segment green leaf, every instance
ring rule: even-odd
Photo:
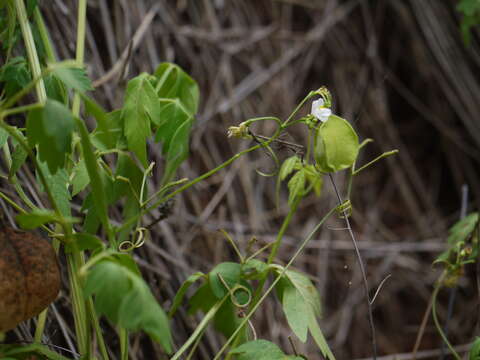
[[[179,165],[183,162],[188,155],[189,147],[189,136],[194,121],[194,117],[198,109],[199,95],[198,85],[180,68],[176,65],[168,63],[164,63],[159,66],[155,72],[155,77],[158,79],[156,84],[155,89],[160,99],[160,111],[158,120],[153,122],[157,125],[156,140],[162,142],[162,152],[166,157],[166,169],[162,181],[162,185],[170,181]]]
[[[173,100],[169,99],[161,99],[160,104],[161,108],[160,119],[155,139],[158,142],[162,142],[162,154],[166,156],[166,169],[161,183],[164,184],[170,181],[179,165],[183,162],[188,155],[189,147],[189,138],[190,132],[193,122],[193,118],[178,99]]]
[[[271,342],[261,339],[253,341],[247,342],[235,348],[229,353],[238,355],[237,360],[285,360],[289,359],[294,360],[302,360],[302,358],[297,356],[289,356],[285,355],[283,351],[275,344]]]
[[[108,215],[107,200],[104,188],[104,183],[101,177],[100,168],[97,162],[86,126],[81,120],[77,118],[77,128],[80,135],[81,143],[85,162],[91,184],[93,197],[95,198],[95,210],[94,214],[99,218],[106,230],[110,229],[110,225]]]
[[[186,292],[192,284],[196,282],[198,280],[205,277],[205,276],[206,275],[201,272],[196,272],[188,277],[183,283],[180,288],[177,292],[172,303],[172,305],[168,313],[169,318],[172,318],[176,311],[180,305],[181,304]]]
[[[309,318],[310,312],[310,307],[300,292],[290,281],[283,277],[276,285],[276,289],[289,325],[292,330],[301,342],[305,343],[307,339]]]
[[[73,237],[77,246],[75,248],[70,244],[66,244],[65,249],[65,253],[70,253],[74,251],[95,250],[104,248],[104,245],[101,239],[96,236],[86,233],[74,233]]]
[[[169,328],[168,318],[151,293],[148,287],[142,279],[138,277],[132,281],[134,291],[130,291],[122,298],[122,302],[119,308],[119,325],[132,331],[144,330],[153,340],[161,344],[168,354],[172,351],[171,342],[171,336]],[[137,311],[140,306],[142,307],[141,311]]]
[[[470,350],[469,355],[469,360],[480,360],[480,337],[477,336],[474,341]]]
[[[162,179],[162,184],[168,183],[172,178],[176,170],[185,159],[187,158],[189,150],[189,144],[188,146],[190,132],[192,125],[192,121],[186,121],[178,127],[174,134],[169,147],[166,159],[167,161],[165,172]]]
[[[286,159],[283,163],[281,167],[278,175],[281,181],[285,180],[293,171],[295,169],[296,165],[300,163],[300,158],[295,155],[291,157]]]
[[[211,290],[211,285],[207,282],[197,289],[197,290],[188,301],[189,305],[188,314],[193,314],[200,310],[201,310],[206,314],[210,308],[215,305],[218,300]]]
[[[2,128],[0,128],[0,148],[2,148],[7,142],[9,135],[9,133],[5,130]]]
[[[322,352],[324,356],[331,360],[335,359],[321,331],[316,318],[320,315],[321,309],[320,299],[317,291],[308,277],[301,273],[291,270],[287,270],[282,278],[277,284],[276,289],[280,299],[290,327],[294,333],[298,336],[301,341],[306,342],[306,328],[307,328]],[[280,273],[284,268],[278,267],[277,271]]]
[[[49,187],[55,202],[56,203],[61,214],[65,217],[71,216],[71,212],[70,203],[71,197],[70,193],[68,189],[68,182],[69,180],[67,172],[65,169],[59,169],[56,173],[52,174],[49,168],[46,164],[39,161],[38,163],[41,171],[43,172],[46,182]],[[42,185],[41,187],[42,191],[46,191],[45,190]],[[41,184],[40,179],[36,180]]]
[[[115,200],[119,199],[123,196],[135,194],[135,197],[139,198],[140,194],[143,177],[143,172],[131,157],[125,154],[119,154],[118,157],[115,174],[116,179],[114,185],[114,198]],[[122,179],[118,179],[119,176],[125,178],[129,180],[129,182]]]
[[[447,240],[450,245],[454,245],[460,242],[467,240],[470,235],[474,230],[479,220],[479,213],[475,212],[470,214],[464,218],[460,220],[454,225],[449,229],[449,235]]]
[[[160,104],[156,93],[150,82],[145,72],[129,81],[127,86],[122,114],[124,125],[124,131],[127,141],[129,150],[135,153],[144,166],[147,167],[146,139],[151,135],[151,122],[158,118],[160,113]]]
[[[311,185],[316,195],[316,196],[320,196],[323,185],[323,177],[313,165],[306,165],[305,168],[306,178],[307,182]]]
[[[49,74],[43,78],[48,99],[52,99],[64,104],[68,104],[68,94],[66,89],[64,85],[60,80],[60,79],[53,74]]]
[[[0,352],[1,360],[11,359],[3,356],[12,356],[12,359],[25,359],[30,359],[34,356],[26,356],[31,354],[42,355],[47,359],[54,360],[71,360],[51,350],[44,345],[38,344],[33,344],[21,346],[19,345],[8,345],[0,344]]]
[[[288,183],[289,195],[288,204],[291,205],[293,204],[294,200],[301,196],[303,194],[305,187],[306,178],[304,169],[302,168],[295,173],[289,181]]]
[[[53,211],[45,209],[35,209],[28,213],[20,214],[16,216],[16,220],[21,228],[29,230],[34,229],[46,223],[51,222],[57,221],[58,219],[56,215]]]
[[[304,300],[308,303],[313,310],[316,316],[321,316],[321,304],[319,295],[317,290],[309,278],[305,275],[299,272],[291,270],[287,270],[284,276],[288,279],[301,295]]]
[[[43,108],[30,111],[27,120],[27,134],[28,140],[31,146],[39,145],[39,156],[41,160],[46,162],[51,172],[55,173],[58,169],[63,167],[65,163],[66,154],[71,152],[71,141],[74,124],[71,112],[62,104],[54,100],[48,99]]]
[[[250,259],[242,265],[242,273],[249,279],[260,279],[264,278],[269,268],[267,264],[264,262],[257,259]]]
[[[458,3],[457,8],[457,10],[462,12],[464,15],[469,16],[473,16],[476,12],[480,11],[480,2],[477,0],[462,0]]]
[[[71,184],[72,184],[72,196],[76,195],[86,188],[86,187],[90,182],[90,180],[84,159],[82,158],[75,165],[72,172],[73,176]]]
[[[328,121],[321,124],[317,131],[315,137],[314,154],[316,163],[323,172],[336,172],[348,168],[353,165],[357,157],[359,149],[359,143],[357,134],[350,124],[344,119],[334,115],[331,115]]]
[[[108,319],[122,327],[132,331],[144,330],[151,338],[160,343],[166,352],[171,352],[171,336],[166,315],[151,293],[148,287],[142,278],[127,267],[121,265],[118,261],[104,260],[94,266],[90,271],[88,275],[85,287],[85,296],[89,296],[95,293],[95,308],[99,314],[104,314]]]
[[[227,338],[231,336],[240,324],[242,320],[239,316],[236,308],[229,297],[220,307],[216,313],[214,317],[213,323],[216,330]],[[239,335],[238,342],[242,343],[246,341],[245,331],[242,331]]]
[[[241,274],[241,265],[237,263],[229,262],[225,262],[219,264],[213,268],[209,274],[209,283],[212,291],[214,295],[218,298],[223,298],[227,294],[229,290],[225,287],[224,283],[220,279],[220,275],[227,285],[229,289],[232,289],[235,285],[239,283]]]
[[[12,161],[11,166],[9,172],[9,178],[11,179],[25,162],[28,156],[28,152],[24,149],[24,147],[19,144],[17,144],[14,149],[12,155]]]
[[[56,63],[54,67],[52,67],[52,73],[56,75],[68,88],[75,90],[79,92],[84,92],[90,90],[94,90],[90,80],[86,74],[85,68],[74,67],[70,67],[62,66],[62,63]]]
[[[311,309],[308,315],[309,319],[309,329],[312,336],[315,342],[321,351],[324,357],[330,360],[335,360],[335,357],[332,352],[319,326],[314,313]]]
[[[173,139],[174,135],[178,128],[186,122],[192,121],[192,115],[188,113],[186,109],[178,99],[160,99],[160,115],[158,125],[157,123],[158,128],[155,141],[162,141],[162,154],[168,154],[171,146],[170,145]]]
[[[170,63],[162,63],[156,68],[154,75],[158,80],[156,85],[155,90],[160,98],[171,99],[178,99],[183,105],[186,111],[192,116],[197,113],[199,101],[199,89],[197,83],[177,65]]]
[[[11,97],[13,95],[26,86],[31,80],[31,76],[29,70],[28,65],[26,61],[23,57],[15,57],[7,63],[0,68],[0,83],[5,83],[3,89],[7,98]]]
[[[105,151],[116,148],[122,150],[127,148],[123,132],[124,124],[121,110],[116,110],[107,114],[103,120],[103,116],[94,115],[97,119],[98,125],[92,135],[92,139],[91,140],[95,147],[102,151]],[[101,122],[105,119],[105,123]],[[89,111],[93,111],[91,108]]]

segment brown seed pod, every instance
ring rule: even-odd
[[[22,322],[38,314],[52,302],[54,301],[58,294],[60,286],[60,274],[56,254],[49,242],[41,236],[31,232],[23,232],[3,225],[0,229],[0,332],[10,330]]]

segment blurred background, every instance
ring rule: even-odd
[[[348,119],[362,137],[376,140],[361,153],[359,164],[367,162],[386,150],[399,149],[399,155],[383,160],[354,179],[352,199],[353,209],[352,222],[367,268],[372,293],[386,276],[391,275],[373,304],[380,355],[411,352],[439,270],[430,264],[445,248],[448,228],[458,220],[462,201],[462,185],[468,185],[468,211],[474,209],[480,200],[480,121],[480,55],[477,29],[473,28],[468,46],[460,29],[461,15],[456,8],[458,1],[418,0],[256,0],[157,0],[91,0],[88,8],[86,63],[97,90],[93,96],[109,111],[121,106],[126,81],[141,72],[152,72],[161,61],[177,62],[201,85],[201,107],[191,141],[191,153],[177,177],[195,178],[252,144],[247,140],[227,139],[226,129],[251,117],[272,115],[284,119],[308,92],[325,85],[332,92],[334,113]],[[135,255],[158,300],[167,308],[183,280],[196,271],[208,272],[216,263],[238,259],[217,229],[227,230],[244,251],[250,238],[256,237],[256,249],[273,240],[288,210],[286,186],[282,187],[279,210],[275,206],[275,178],[261,176],[255,170],[272,171],[275,164],[267,154],[259,152],[243,157],[228,168],[176,197],[172,215],[153,228],[152,237]],[[323,315],[320,324],[337,359],[363,358],[372,356],[363,285],[348,233],[334,229],[344,227],[343,219],[331,218],[293,266],[310,274],[322,297]],[[285,264],[318,220],[337,203],[330,183],[326,180],[321,198],[312,195],[303,201],[288,231],[278,260]],[[478,301],[474,270],[467,267],[458,289],[449,335],[452,344],[468,344],[473,338],[478,317]],[[74,58],[76,30],[76,1],[51,0],[39,2],[60,59]],[[277,300],[272,296],[252,320],[259,338],[269,339],[292,353],[288,338],[291,334]],[[172,322],[175,345],[183,344],[201,319],[181,310]],[[166,358],[153,343],[140,335],[133,337],[132,359]],[[73,328],[63,296],[47,328],[55,344],[62,343],[63,335],[55,330],[60,319]],[[225,339],[209,329],[194,359],[211,359]],[[420,349],[440,349],[441,339],[429,320]],[[322,359],[312,340],[304,345],[297,341],[296,348],[311,359]],[[285,140],[302,144],[307,140],[301,128],[291,130]],[[437,311],[445,321],[449,292],[443,291]],[[272,123],[255,127],[256,134],[270,135],[275,130]],[[152,142],[149,151],[155,162],[161,165],[160,148]],[[334,175],[343,196],[346,192],[344,175]],[[159,165],[150,187],[158,183],[162,169]],[[308,103],[302,111],[305,115],[311,110]],[[286,150],[280,156],[291,156]]]

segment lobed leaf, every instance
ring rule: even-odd
[[[31,81],[31,77],[27,62],[24,57],[15,57],[7,63],[0,67],[0,83],[5,83],[3,86],[3,90],[7,98],[11,97],[17,92],[23,88]]]
[[[161,63],[154,72],[154,76],[158,79],[155,88],[155,90],[160,98],[171,99],[178,99],[184,106],[187,112],[192,116],[197,113],[199,101],[199,89],[196,82],[176,64],[168,63]]]
[[[305,187],[306,178],[304,169],[302,168],[295,173],[289,181],[288,184],[289,194],[288,205],[292,205],[295,199],[296,199],[303,194]]]
[[[160,115],[160,105],[157,94],[148,78],[148,74],[143,73],[129,81],[127,87],[125,95],[124,106],[122,110],[122,115],[124,126],[124,132],[127,142],[129,150],[135,153],[144,166],[147,167],[147,162],[146,143],[147,139],[151,134],[151,120],[155,123]]]
[[[125,264],[125,255],[122,260],[107,259],[96,264],[89,272],[85,287],[85,297],[95,294],[95,307],[98,313],[105,315],[108,319],[122,327],[132,331],[144,330],[153,340],[158,341],[167,352],[171,352],[171,336],[167,316],[155,299],[141,276],[132,270],[129,264]]]
[[[94,89],[89,78],[88,77],[84,68],[76,67],[67,67],[61,63],[57,63],[52,69],[52,73],[57,77],[69,88],[75,90],[79,92],[83,92]]]

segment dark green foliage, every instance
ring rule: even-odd
[[[125,255],[122,257],[106,260],[95,265],[89,273],[85,287],[85,296],[95,295],[95,307],[98,313],[104,315],[112,322],[131,331],[143,330],[156,341],[160,343],[166,352],[171,352],[171,338],[167,316],[154,298],[146,284],[135,269],[133,262],[125,259]]]
[[[39,149],[39,156],[40,160],[46,162],[50,171],[54,173],[60,168],[64,167],[66,156],[71,150],[71,139],[74,126],[73,117],[70,111],[61,103],[57,101],[48,99],[43,108],[37,109],[30,111],[27,119],[27,135],[30,146],[38,145]]]

